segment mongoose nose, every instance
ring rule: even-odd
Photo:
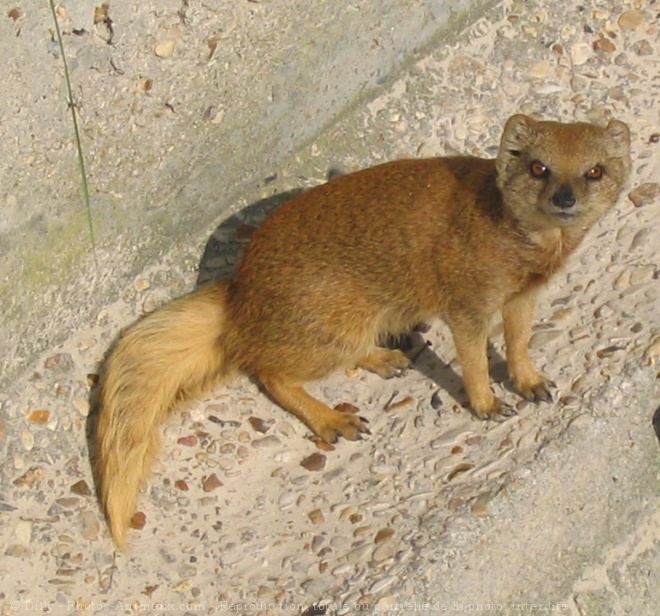
[[[576,199],[570,188],[561,188],[554,194],[552,198],[552,202],[554,206],[563,209],[568,209],[574,206],[576,202]]]

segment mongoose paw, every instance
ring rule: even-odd
[[[367,426],[368,421],[363,417],[350,413],[334,410],[325,417],[323,423],[315,431],[318,436],[328,443],[336,443],[340,436],[348,440],[361,440],[365,434],[370,435],[371,433]]]
[[[491,420],[500,423],[511,417],[518,415],[516,409],[505,403],[497,397],[493,397],[493,403],[489,409],[481,410],[474,409],[478,418],[484,420]]]
[[[401,351],[397,349],[378,349],[356,363],[358,366],[369,371],[377,374],[385,379],[404,376],[407,370],[413,367],[412,361]]]
[[[522,386],[518,388],[521,395],[524,399],[533,402],[552,402],[553,398],[552,390],[556,389],[555,383],[549,380],[544,379],[539,383],[527,387]]]

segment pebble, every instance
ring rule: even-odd
[[[93,511],[86,510],[88,511],[82,511],[79,515],[79,523],[82,537],[87,540],[91,541],[97,538],[100,534],[101,526],[97,514]]]
[[[142,278],[137,278],[134,283],[134,287],[137,292],[142,292],[150,288],[151,287],[151,283],[148,279]]]
[[[295,495],[291,492],[286,492],[278,498],[278,505],[282,511],[293,506],[295,502]]]
[[[552,75],[553,71],[553,67],[546,61],[536,63],[531,69],[530,72],[530,76],[540,79],[545,79]]]
[[[45,360],[44,365],[47,370],[51,370],[57,373],[62,374],[69,372],[74,369],[74,362],[72,356],[68,353],[58,353],[52,356],[51,356]]]
[[[327,458],[324,454],[318,453],[314,453],[301,461],[300,465],[310,471],[319,471],[325,468]]]
[[[365,545],[355,548],[348,553],[345,558],[349,564],[355,564],[368,561],[371,555],[372,546],[366,543]]]
[[[319,525],[325,523],[325,518],[322,511],[320,509],[316,509],[309,512],[308,516],[312,523]]]
[[[394,557],[398,550],[399,544],[398,542],[392,539],[390,539],[380,544],[373,552],[372,557],[372,561],[375,563],[379,563],[383,561]]]
[[[369,587],[368,592],[375,595],[384,590],[388,588],[398,580],[395,576],[386,576],[376,581]]]
[[[592,55],[592,49],[590,45],[586,43],[575,43],[571,48],[570,53],[571,61],[575,66],[579,66],[585,64],[589,59]]]
[[[91,496],[92,492],[89,486],[85,480],[81,480],[71,485],[70,491],[75,494],[81,496]]]
[[[644,358],[650,363],[654,364],[656,359],[656,358],[660,357],[660,335],[645,349],[644,354]]]
[[[44,424],[48,422],[50,415],[50,411],[46,410],[33,410],[29,415],[27,419],[29,423],[38,424]]]
[[[21,442],[23,447],[26,451],[30,451],[34,448],[35,440],[34,435],[28,430],[21,430]]]
[[[82,417],[88,417],[90,410],[90,405],[88,399],[81,397],[75,397],[72,403],[74,407]]]
[[[641,28],[645,24],[646,20],[644,14],[636,10],[628,10],[621,14],[618,20],[618,25],[625,30],[636,30]]]
[[[176,43],[175,41],[170,39],[161,42],[157,44],[154,50],[156,56],[164,59],[169,58],[173,55],[175,49]]]
[[[596,50],[610,53],[616,51],[616,47],[612,41],[606,38],[599,38],[593,45],[594,49]]]
[[[273,435],[269,435],[262,438],[254,439],[251,443],[252,447],[256,449],[265,449],[269,448],[278,447],[282,445],[281,440],[277,436]]]
[[[630,273],[629,282],[632,285],[634,285],[642,283],[647,282],[653,279],[655,274],[655,267],[650,266],[648,267],[641,267],[633,269]]]
[[[645,206],[655,201],[660,195],[660,184],[653,182],[648,182],[642,184],[631,192],[628,194],[629,198],[633,203],[635,207],[640,207]]]
[[[29,544],[31,540],[32,534],[32,523],[27,521],[20,521],[17,525],[14,531],[14,536],[16,540],[23,544]]]
[[[212,474],[202,480],[202,488],[204,492],[210,492],[224,485],[214,472]]]
[[[657,229],[651,227],[647,227],[640,230],[634,235],[630,245],[630,250],[635,250],[642,247],[645,244],[654,241],[657,235]]]
[[[542,348],[563,335],[563,331],[559,330],[547,330],[543,331],[539,331],[533,334],[529,344],[530,349]]]

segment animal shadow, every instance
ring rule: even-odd
[[[280,206],[304,192],[304,188],[297,188],[273,195],[255,202],[232,215],[221,223],[211,235],[207,242],[198,267],[198,275],[196,283],[196,289],[213,280],[230,276],[252,234],[268,215]]]

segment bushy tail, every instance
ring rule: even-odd
[[[177,403],[214,384],[225,372],[220,338],[226,322],[226,283],[222,280],[169,303],[136,323],[121,338],[107,360],[101,377],[100,408],[96,434],[97,454],[96,471],[100,497],[114,541],[121,550],[126,550],[126,530],[136,509],[137,494],[159,448],[159,426]]]

